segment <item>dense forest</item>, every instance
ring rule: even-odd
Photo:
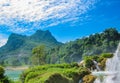
[[[87,37],[84,37],[80,39],[76,39],[75,41],[71,41],[63,44],[57,41],[52,35],[49,31],[44,31],[40,30],[36,31],[36,33],[30,36],[24,36],[16,34],[11,34],[7,42],[4,46],[0,48],[0,63],[5,66],[10,65],[16,66],[23,65],[30,65],[34,62],[32,61],[37,61],[34,59],[34,60],[30,58],[34,58],[35,58],[32,53],[32,49],[36,48],[34,47],[39,47],[40,45],[44,45],[45,47],[44,52],[44,56],[42,61],[45,61],[40,63],[44,63],[50,64],[57,63],[67,63],[76,62],[80,62],[84,56],[99,55],[102,53],[111,53],[115,52],[115,51],[120,40],[120,33],[114,28],[109,28],[100,33],[96,33],[91,35]],[[13,58],[14,57],[16,58]]]
[[[49,63],[59,63],[68,62],[66,63],[74,62],[78,62],[85,56],[98,55],[102,53],[110,53],[108,52],[112,53],[115,52],[115,51],[120,40],[120,33],[114,28],[110,28],[105,30],[101,33],[96,33],[91,35],[87,37],[84,37],[80,39],[74,40],[76,41],[71,41],[67,43],[63,44],[65,45],[59,46],[57,47],[49,50],[46,55],[47,55],[46,58],[46,62]]]

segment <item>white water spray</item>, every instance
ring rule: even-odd
[[[100,67],[99,67],[97,62],[94,60],[93,61],[93,62],[95,66],[98,71],[101,71]]]
[[[118,46],[118,47],[115,53],[114,54],[113,58],[107,60],[106,65],[106,70],[101,72],[95,72],[98,73],[99,76],[101,74],[103,78],[102,77],[102,81],[101,78],[98,77],[94,83],[120,83],[120,42]]]

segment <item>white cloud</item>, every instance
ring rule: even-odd
[[[67,18],[69,22],[69,19],[80,18],[77,16],[79,16],[86,13],[89,10],[93,7],[96,2],[96,0],[0,0],[0,24],[5,24],[11,26],[15,25],[16,28],[16,21],[23,20],[23,21],[32,22],[41,22],[49,20],[55,20],[54,22],[57,22],[53,24],[53,23],[53,21],[51,25],[58,24],[62,22],[66,22],[67,20]],[[26,31],[26,29],[22,30],[19,31]],[[66,21],[63,20],[65,19]]]
[[[14,29],[14,32],[19,33],[27,32],[29,30],[25,28],[11,28],[10,31],[13,31]]]
[[[0,47],[6,44],[7,40],[8,39],[3,36],[5,35],[0,34]]]

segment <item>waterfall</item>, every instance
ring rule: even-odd
[[[98,71],[102,71],[101,70],[98,65],[98,64],[94,59],[93,62],[95,66]]]
[[[117,73],[115,74],[114,75],[105,77],[104,81],[102,82],[107,83],[120,83],[120,44],[119,44],[117,49],[115,53],[114,52],[114,57],[110,59],[107,60],[106,65],[106,71],[115,72]]]
[[[106,65],[106,69],[107,70],[103,71],[103,77],[102,75],[103,79],[101,81],[99,77],[98,77],[94,83],[120,83],[120,42],[118,46],[118,47],[115,53],[114,54],[113,58],[107,60]],[[99,73],[99,72],[98,71],[98,73]],[[106,72],[107,72],[107,73],[106,74]]]

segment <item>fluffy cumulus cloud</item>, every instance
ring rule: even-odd
[[[0,34],[0,47],[4,45],[7,41],[7,38],[4,37],[4,35]]]
[[[15,28],[17,28],[16,31],[23,32],[27,31],[28,27],[24,26],[17,26],[21,24],[18,23],[23,21],[27,23],[28,24],[34,23],[34,26],[38,26],[38,24],[40,28],[43,24],[47,26],[52,26],[57,25],[57,24],[66,22],[71,21],[75,21],[80,18],[80,16],[84,14],[93,7],[97,0],[0,0],[0,25],[2,25],[15,26],[10,28],[11,32]],[[48,21],[47,22],[47,23],[44,22]],[[24,25],[24,23],[22,24]]]

